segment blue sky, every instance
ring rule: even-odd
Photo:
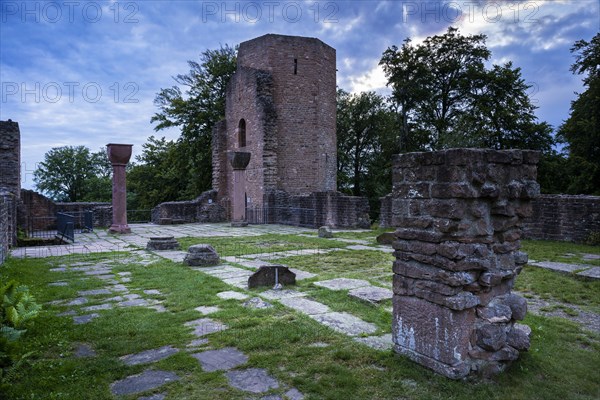
[[[161,1],[0,1],[0,120],[11,119],[20,123],[22,152],[22,185],[27,188],[33,188],[32,172],[49,149],[66,145],[84,145],[96,152],[110,142],[134,144],[134,155],[141,153],[143,143],[152,135],[176,139],[180,133],[176,130],[154,132],[150,119],[157,109],[153,102],[157,92],[174,84],[172,76],[188,72],[187,60],[197,60],[202,51],[228,44],[233,45],[267,33],[317,37],[337,50],[338,86],[352,92],[371,90],[387,95],[386,80],[378,64],[384,50],[391,45],[400,45],[407,36],[418,42],[431,35],[442,34],[450,26],[458,27],[463,34],[487,34],[493,63],[511,62],[521,68],[526,82],[532,85],[529,95],[538,107],[537,116],[555,127],[568,117],[570,103],[581,88],[581,77],[572,75],[568,68],[574,60],[569,50],[577,39],[589,40],[600,30],[600,0],[475,1],[471,0],[413,1]]]

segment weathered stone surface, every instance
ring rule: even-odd
[[[312,318],[338,332],[343,333],[349,336],[356,336],[364,334],[371,334],[378,330],[374,324],[368,323],[350,314],[341,312],[329,312],[329,313],[309,315]]]
[[[416,297],[394,296],[393,302],[394,308],[392,329],[393,341],[401,349],[403,354],[410,356],[414,352],[438,361],[449,366],[457,364],[464,360],[468,353],[472,326],[475,320],[475,311],[471,309],[458,312]]]
[[[376,336],[356,337],[353,339],[357,342],[362,343],[374,349],[383,351],[393,348],[392,334],[386,334],[381,336]]]
[[[242,306],[247,308],[262,309],[271,308],[274,306],[258,297],[255,297],[245,301],[242,305]]]
[[[505,296],[502,298],[502,302],[510,308],[512,313],[512,318],[515,320],[522,320],[525,318],[527,310],[527,301],[522,297],[518,295],[513,293]]]
[[[94,290],[79,291],[78,294],[80,296],[91,296],[100,295],[109,294],[113,293],[109,290],[107,289],[92,289]]]
[[[73,316],[73,323],[76,325],[89,323],[90,322],[95,318],[99,317],[100,315],[96,313],[91,314],[79,316]]]
[[[237,349],[232,347],[229,347],[217,350],[211,350],[191,355],[195,358],[198,359],[201,364],[203,371],[210,372],[220,370],[229,370],[244,364],[248,361],[248,357]]]
[[[201,337],[210,334],[219,332],[228,329],[228,326],[218,321],[213,320],[209,318],[203,318],[201,319],[195,320],[187,322],[184,325],[188,327],[192,327],[194,329],[192,334],[198,337]]]
[[[206,244],[199,244],[190,246],[186,255],[184,259],[184,264],[191,266],[214,266],[219,264],[220,260],[218,255],[214,248],[210,245]]]
[[[205,315],[220,311],[220,308],[216,306],[199,306],[194,309],[202,314]]]
[[[159,237],[151,237],[147,244],[146,249],[149,250],[161,251],[168,250],[179,250],[180,246],[179,242],[172,236],[161,236]]]
[[[392,244],[396,239],[395,234],[392,232],[384,232],[377,236],[376,240],[378,244],[385,245],[392,245]]]
[[[512,313],[511,309],[508,305],[504,304],[496,298],[485,307],[481,307],[477,309],[477,316],[491,323],[503,323],[511,321]]]
[[[393,298],[393,293],[391,290],[379,287],[373,286],[368,286],[366,287],[356,288],[349,291],[349,296],[364,301],[371,303],[379,303],[385,300]]]
[[[127,365],[136,365],[140,364],[156,362],[168,357],[179,352],[179,349],[175,348],[171,346],[166,346],[156,349],[147,350],[136,354],[132,354],[120,357],[121,360]]]
[[[333,233],[330,228],[326,226],[321,226],[323,227],[319,227],[318,232],[318,237],[323,238],[333,238]]]
[[[530,340],[531,330],[528,326],[520,324],[514,324],[514,325],[507,335],[507,344],[512,347],[520,351],[527,351],[530,346]]]
[[[476,330],[476,339],[477,345],[486,350],[493,351],[498,351],[506,345],[506,332],[504,326],[500,325],[488,324],[484,324]]]
[[[295,285],[296,281],[296,275],[288,269],[290,268],[280,265],[270,265],[268,266],[262,266],[253,274],[248,279],[248,288],[253,288],[263,286],[268,286],[273,287],[277,283],[284,285]]]
[[[301,297],[294,297],[292,298],[286,298],[279,300],[282,304],[295,310],[309,315],[323,314],[331,311],[328,306],[318,302]]]
[[[331,290],[347,290],[362,287],[370,286],[370,283],[364,280],[344,278],[338,278],[334,279],[323,281],[314,282],[314,285],[324,287]]]
[[[111,384],[111,394],[121,396],[139,393],[157,388],[169,383],[179,380],[179,376],[172,372],[159,370],[147,370],[140,374],[131,376]]]
[[[271,389],[275,389],[279,388],[279,383],[267,373],[267,371],[263,369],[251,368],[252,369],[230,371],[225,374],[228,379],[230,386],[231,386],[237,389],[254,393],[263,393]]]
[[[80,358],[95,357],[96,353],[94,349],[88,344],[82,343],[81,343],[76,346],[74,354],[75,359],[76,358]]]

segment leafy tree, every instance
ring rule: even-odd
[[[212,165],[211,140],[213,125],[224,117],[226,86],[236,69],[236,58],[237,48],[226,45],[216,50],[205,50],[200,57],[200,62],[188,61],[190,71],[184,75],[180,74],[173,78],[179,86],[163,89],[158,93],[154,101],[159,110],[150,120],[156,124],[155,131],[178,126],[181,130],[181,135],[175,144],[179,160],[166,167],[173,170],[171,175],[179,181],[175,184],[176,193],[171,191],[169,201],[181,198],[191,198],[210,188],[212,176]],[[155,142],[149,144],[148,149],[159,144]],[[156,185],[153,190],[165,189]]]
[[[400,146],[402,151],[423,150],[435,150],[453,147],[528,148],[550,151],[553,142],[550,125],[538,122],[534,114],[535,107],[531,103],[527,95],[528,86],[521,77],[521,71],[510,63],[486,69],[485,62],[489,60],[491,53],[485,45],[486,35],[461,36],[456,28],[450,27],[444,35],[428,37],[422,44],[412,45],[410,39],[406,39],[400,49],[393,45],[385,51],[380,62],[388,79],[388,85],[392,87],[392,95],[400,124]]]
[[[373,92],[353,94],[338,88],[337,95],[337,132],[338,154],[338,186],[341,190],[357,196],[365,195],[369,198],[373,212],[372,218],[376,218],[379,207],[379,198],[389,192],[391,188],[391,161],[392,155],[398,152],[398,137],[394,114],[390,109],[385,98]]]
[[[576,100],[571,103],[570,116],[560,127],[558,131],[558,137],[567,144],[566,149],[569,156],[569,163],[573,172],[572,179],[566,190],[569,193],[600,194],[600,73],[600,32],[589,42],[582,40],[577,41],[571,49],[571,52],[576,54],[576,60],[570,69],[574,74],[588,74],[583,79],[585,91],[579,94]]]
[[[136,157],[137,164],[132,167],[128,172],[128,209],[151,209],[162,202],[174,200],[181,200],[181,193],[185,192],[185,182],[178,174],[177,162],[181,159],[178,144],[173,141],[168,141],[163,137],[158,139],[152,135],[144,145],[142,154]]]
[[[107,186],[110,191],[110,172],[107,172],[106,166],[108,162],[106,152],[91,153],[89,149],[84,146],[66,146],[53,148],[45,154],[44,161],[40,163],[34,173],[34,180],[37,189],[43,192],[56,201],[67,201],[74,202],[86,200],[102,201],[110,200],[110,195],[106,198]],[[102,198],[96,198],[97,194]]]

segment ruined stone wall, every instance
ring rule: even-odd
[[[161,203],[152,210],[152,222],[156,224],[167,225],[171,224],[194,223],[224,222],[226,219],[226,211],[222,206],[217,203],[217,190],[211,190],[204,193],[194,200],[190,201],[169,202]]]
[[[94,214],[94,227],[109,227],[112,221],[112,210],[111,203],[105,202],[62,202],[56,203],[43,195],[31,190],[21,189],[21,204],[19,207],[19,218],[18,225],[26,231],[51,230],[56,229],[56,214],[60,212],[74,214],[77,218],[75,222],[77,226],[83,226],[83,211],[92,211]]]
[[[17,207],[19,200],[13,193],[7,190],[0,188],[0,265],[2,264],[8,255],[10,247],[16,245],[17,237],[17,226],[16,222],[17,218]]]
[[[542,195],[532,201],[533,215],[526,219],[523,224],[524,238],[529,239],[566,241],[585,243],[593,234],[600,235],[600,196],[548,195]]]
[[[531,215],[530,200],[539,194],[539,185],[535,182],[539,153],[519,150],[502,151],[475,149],[453,149],[439,152],[405,154],[394,157],[393,164],[392,222],[397,227],[394,244],[396,260],[394,264],[393,337],[396,351],[441,374],[454,379],[473,374],[491,375],[502,370],[530,346],[527,328],[514,322],[525,317],[527,301],[511,292],[516,277],[527,260],[527,255],[519,251],[522,219]]]
[[[238,65],[242,68],[249,68],[268,72],[272,78],[273,113],[277,116],[272,130],[276,133],[272,148],[276,155],[276,189],[295,195],[321,191],[336,190],[336,57],[335,50],[318,39],[268,34],[241,44],[238,53]],[[270,190],[275,188],[268,186],[264,190]],[[267,175],[266,182],[271,179]]]
[[[20,131],[18,123],[10,120],[6,121],[0,121],[0,188],[4,188],[18,197],[20,196],[21,181],[20,178]]]
[[[583,243],[589,240],[591,236],[600,234],[600,197],[596,196],[574,195],[541,195],[531,201],[532,215],[524,219],[522,223],[524,239],[568,241]],[[392,208],[392,194],[381,198],[380,215],[380,227],[397,227],[401,216],[398,214],[394,215]]]
[[[283,191],[272,191],[265,196],[265,211],[268,215],[266,219],[268,223],[317,228],[323,226],[327,226],[335,228],[369,228],[370,224],[368,199],[364,197],[346,196],[339,192],[317,192],[306,195],[291,195]]]

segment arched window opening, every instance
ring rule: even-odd
[[[244,119],[239,120],[238,131],[238,143],[240,148],[245,147],[246,147],[246,123]]]

